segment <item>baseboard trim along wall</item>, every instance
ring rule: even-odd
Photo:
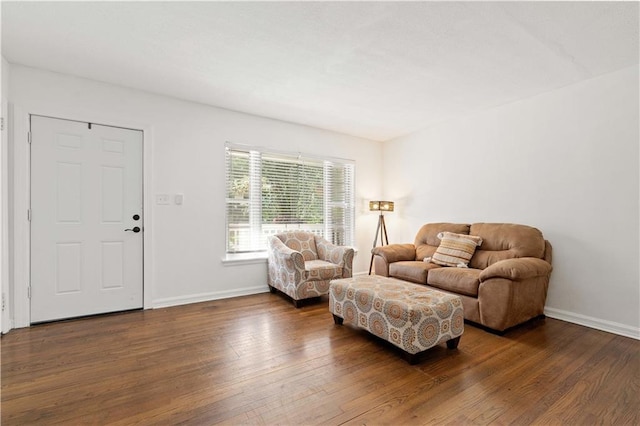
[[[554,308],[545,307],[544,312],[546,316],[553,318],[607,332],[635,339],[640,341],[640,328],[635,328],[625,324],[604,320]],[[368,275],[366,271],[352,274],[356,276]]]
[[[544,311],[545,315],[551,318],[557,319],[569,322],[599,330],[639,340],[640,340],[640,328],[636,328],[623,324],[586,316],[562,310],[547,307]]]
[[[640,328],[635,328],[624,324],[600,319],[558,309],[546,307],[544,312],[547,317],[565,321],[607,332],[635,339],[640,341]],[[268,292],[268,286],[264,285],[239,289],[231,291],[224,291],[203,293],[185,296],[159,299],[153,301],[153,307],[154,309],[215,300]],[[366,271],[353,274],[356,276],[367,275]]]
[[[250,287],[229,291],[210,292],[177,297],[157,299],[153,301],[153,309],[155,309],[181,305],[229,298],[264,293],[269,291],[268,287],[265,283],[265,285]]]

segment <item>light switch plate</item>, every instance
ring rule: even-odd
[[[170,196],[167,194],[156,194],[156,204],[159,205],[166,205],[170,204]]]
[[[183,203],[184,198],[183,194],[175,194],[174,197],[174,203],[177,205],[182,205]]]

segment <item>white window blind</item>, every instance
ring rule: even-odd
[[[338,245],[352,245],[354,224],[354,165],[353,161],[328,158],[320,158],[290,153],[272,152],[266,149],[227,144],[226,149],[226,220],[228,253],[246,253],[266,250],[267,236],[290,230],[301,230],[315,233]]]

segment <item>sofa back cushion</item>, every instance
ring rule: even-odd
[[[524,225],[503,223],[477,223],[470,226],[469,234],[483,238],[482,244],[476,251],[469,263],[469,268],[484,269],[498,261],[507,259],[525,257],[532,257],[544,259],[545,249],[545,241],[541,232],[536,228]]]
[[[426,257],[432,257],[439,245],[441,241],[438,237],[439,232],[450,232],[458,234],[469,234],[470,225],[466,224],[446,223],[430,223],[422,226],[416,236],[414,244],[416,248],[416,260],[421,261]]]

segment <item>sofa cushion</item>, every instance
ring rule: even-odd
[[[476,297],[478,296],[479,276],[482,271],[478,269],[464,268],[447,268],[445,267],[432,270],[428,273],[427,283],[432,286],[440,289],[447,290],[452,292]]]
[[[422,226],[416,235],[414,243],[416,252],[415,260],[421,261],[426,257],[432,257],[436,250],[440,244],[440,239],[438,238],[438,234],[445,231],[460,234],[469,234],[469,229],[470,225],[466,224],[446,223],[430,223]]]
[[[389,265],[389,276],[395,278],[420,284],[426,284],[428,271],[438,268],[442,268],[439,265],[422,261],[399,261],[401,262],[396,262]]]
[[[544,258],[545,250],[545,241],[541,232],[536,228],[524,225],[501,223],[477,223],[471,225],[470,233],[483,238],[483,243],[481,247],[477,249],[469,264],[470,268],[484,269],[493,264],[501,260],[524,257]]]
[[[482,244],[482,238],[470,235],[466,235],[447,232],[443,232],[439,234],[441,241],[439,246],[429,261],[444,266],[462,266],[466,267],[478,246]]]

